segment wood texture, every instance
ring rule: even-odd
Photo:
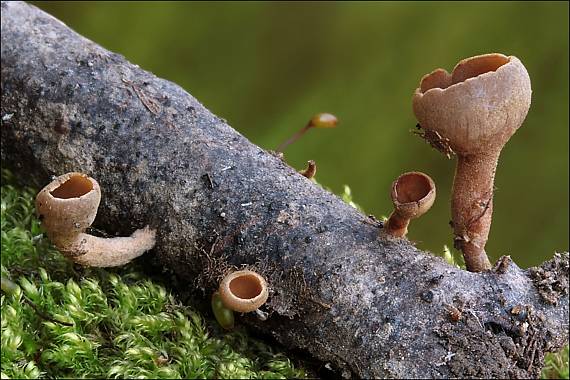
[[[50,176],[78,170],[95,178],[101,186],[102,199],[95,227],[125,236],[148,224],[157,229],[157,246],[147,255],[186,288],[208,298],[217,287],[221,276],[230,268],[252,267],[265,276],[270,288],[269,302],[262,309],[270,314],[265,322],[248,313],[238,320],[273,337],[290,347],[304,350],[320,360],[332,363],[346,377],[448,378],[453,377],[538,377],[544,353],[561,347],[568,340],[568,254],[559,254],[540,267],[523,271],[507,258],[502,258],[493,270],[478,274],[459,270],[429,253],[418,251],[409,241],[379,238],[379,224],[308,180],[278,158],[249,142],[177,85],[157,77],[73,32],[58,20],[23,2],[2,2],[1,163],[38,187],[48,184]]]

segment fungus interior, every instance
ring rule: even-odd
[[[93,190],[93,185],[91,181],[86,177],[78,175],[74,175],[58,187],[49,193],[54,197],[62,199],[77,198],[82,196]]]
[[[452,84],[460,83],[466,80],[486,73],[495,71],[500,67],[508,63],[509,62],[509,58],[501,54],[492,54],[488,55],[485,55],[472,58],[458,64],[453,71],[452,76]]]
[[[429,179],[422,175],[414,173],[409,173],[399,178],[396,185],[397,200],[401,203],[407,203],[419,201],[429,194],[429,192],[433,189]]]
[[[442,69],[438,69],[427,75],[423,78],[420,84],[420,92],[424,93],[429,90],[435,88],[445,89],[453,85],[489,72],[493,72],[510,61],[508,57],[501,54],[489,54],[468,59],[457,64],[451,75]]]
[[[262,288],[261,284],[259,280],[256,276],[252,275],[244,275],[235,278],[230,282],[229,287],[234,296],[243,299],[251,299],[257,297],[262,292]]]
[[[434,88],[438,88],[445,89],[451,85],[451,78],[450,74],[446,71],[442,69],[438,69],[423,78],[420,85],[420,89],[423,94],[428,90]]]

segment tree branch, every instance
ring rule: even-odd
[[[157,229],[157,246],[149,254],[181,283],[200,288],[209,296],[228,267],[255,267],[267,280],[272,291],[265,309],[270,317],[264,322],[246,314],[241,320],[291,347],[298,347],[359,377],[538,377],[544,353],[561,347],[568,340],[568,254],[560,254],[537,269],[523,270],[504,257],[493,270],[476,275],[450,266],[440,258],[418,250],[406,240],[389,241],[378,237],[379,225],[302,176],[278,158],[249,142],[177,85],[158,78],[79,35],[54,18],[22,2],[2,2],[1,162],[40,187],[48,183],[50,175],[81,170],[99,181],[103,195],[96,227],[125,235],[148,224]]]

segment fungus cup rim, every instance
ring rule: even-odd
[[[402,173],[392,184],[391,193],[391,198],[396,211],[406,217],[412,218],[416,218],[422,215],[428,211],[435,201],[436,195],[436,188],[435,183],[431,177],[424,173],[415,171]],[[419,177],[426,184],[429,189],[420,199],[414,200],[407,202],[401,202],[398,198],[398,184],[401,184],[402,179],[409,177]]]
[[[94,193],[100,193],[100,188],[98,182],[86,174],[77,172],[71,172],[62,175],[58,177],[43,188],[40,192],[44,192],[47,196],[54,200],[58,202],[75,202],[78,200],[82,200],[90,196]],[[77,197],[72,197],[64,198],[56,196],[52,193],[58,189],[62,186],[74,177],[81,177],[88,180],[91,183],[92,187],[90,190],[81,195]]]
[[[499,53],[490,53],[466,58],[458,62],[450,73],[446,69],[438,68],[423,76],[420,81],[420,86],[416,88],[414,95],[418,95],[422,97],[430,93],[445,92],[450,89],[459,87],[467,83],[480,80],[494,75],[498,75],[499,71],[503,71],[508,68],[509,64],[516,63],[516,61],[520,61],[516,56],[509,56]],[[453,74],[458,67],[463,63],[464,63],[492,56],[498,56],[506,58],[508,60],[494,70],[490,70],[480,74],[465,79],[456,83],[452,83],[448,86],[444,88],[438,87],[434,87],[430,88],[425,91],[421,91],[421,85],[425,79],[429,78],[437,72],[444,72],[446,76],[451,80]]]
[[[268,293],[266,280],[256,272],[248,270],[240,270],[229,274],[224,278],[220,284],[219,291],[224,306],[232,310],[240,312],[248,312],[256,310],[265,303],[268,297]],[[255,285],[259,286],[259,292],[255,297],[249,298],[240,298],[231,288],[231,283],[236,279],[241,278],[242,277],[250,277],[257,281]]]

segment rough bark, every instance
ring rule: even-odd
[[[80,170],[99,180],[103,194],[97,227],[123,235],[149,224],[158,230],[156,247],[148,254],[178,281],[202,290],[208,297],[227,268],[245,266],[256,269],[267,278],[272,293],[264,309],[271,314],[266,322],[246,314],[240,320],[290,346],[299,348],[342,369],[347,376],[429,378],[470,377],[538,377],[544,353],[561,347],[568,339],[568,254],[558,254],[540,267],[522,270],[507,258],[502,258],[493,270],[478,274],[461,271],[429,253],[419,251],[407,240],[387,240],[379,235],[380,225],[297,173],[283,161],[249,142],[177,85],[158,78],[71,31],[64,24],[32,6],[19,2],[2,3],[1,162],[40,187],[48,182],[51,175]]]

